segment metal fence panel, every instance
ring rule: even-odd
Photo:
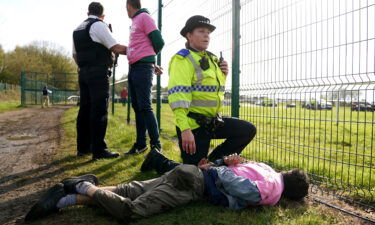
[[[0,81],[0,91],[7,90],[20,90],[20,86],[18,85],[11,84],[5,83],[1,83]]]
[[[360,200],[369,206],[374,204],[375,184],[374,150],[375,76],[375,0],[240,0],[240,56],[239,117],[255,123],[258,130],[256,138],[243,153],[251,159],[267,162],[280,169],[298,167],[307,171],[314,182],[327,190],[333,190],[342,196]],[[164,68],[168,68],[168,61],[177,51],[184,47],[184,39],[178,34],[185,22],[190,16],[200,14],[208,17],[217,28],[211,36],[210,51],[216,54],[222,51],[225,59],[233,66],[236,62],[232,62],[232,1],[226,0],[194,1],[170,0],[163,2],[163,32],[166,43],[162,53]],[[232,109],[231,98],[232,94],[230,72],[227,82],[224,114],[230,115]]]
[[[48,73],[40,72],[22,71],[21,74],[21,103],[23,106],[28,105],[37,105],[42,103],[42,90],[44,86],[48,86],[46,87],[53,92],[49,96],[51,104],[65,104],[63,105],[72,104],[77,104],[77,101],[79,101],[79,93],[77,73],[54,72],[50,74]]]

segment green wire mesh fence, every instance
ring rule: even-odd
[[[187,19],[191,16],[200,14],[208,17],[217,28],[212,34],[209,50],[217,55],[221,52],[230,65],[232,72],[228,75],[224,105],[224,114],[238,116],[255,124],[258,131],[256,138],[242,153],[250,159],[266,162],[280,169],[298,167],[308,171],[313,182],[326,191],[332,191],[339,196],[360,202],[374,208],[375,180],[374,151],[375,76],[374,72],[375,58],[375,0],[214,0],[198,1],[164,0],[160,9],[156,1],[149,9],[154,19],[162,9],[162,31],[166,44],[162,53],[162,65],[167,71],[169,59],[184,46],[185,40],[178,34]],[[167,78],[163,78],[162,87],[167,85]],[[214,145],[220,143],[215,140]],[[169,107],[165,104],[161,107]]]
[[[79,93],[77,73],[56,72],[52,73],[37,72],[27,71],[21,71],[21,103],[23,106],[30,105],[38,105],[42,103],[42,89],[47,85],[47,89],[51,91],[49,95],[49,100],[51,104],[58,105],[62,105],[77,104],[79,100]]]

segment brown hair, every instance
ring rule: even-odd
[[[140,9],[141,7],[141,5],[140,0],[127,0],[127,5],[128,3],[131,7],[132,5],[132,8],[136,9]]]
[[[282,195],[287,198],[293,200],[298,200],[308,195],[309,181],[309,179],[306,173],[302,170],[295,168],[294,169],[287,171],[282,171],[281,173],[283,177],[284,183],[284,190]]]

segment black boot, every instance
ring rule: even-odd
[[[181,164],[167,158],[162,154],[155,148],[152,148],[148,154],[147,154],[143,163],[142,162],[141,171],[144,172],[150,170],[155,170],[159,174],[163,174],[171,170]]]

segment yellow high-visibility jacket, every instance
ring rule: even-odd
[[[183,131],[189,129],[193,130],[200,126],[194,120],[186,115],[190,112],[199,113],[209,117],[213,117],[222,109],[222,102],[224,99],[224,92],[226,77],[219,67],[218,65],[219,59],[211,53],[206,52],[208,51],[197,52],[185,49],[181,49],[177,54],[173,56],[169,64],[168,100],[171,107],[175,115],[175,122],[182,132]],[[203,70],[200,66],[200,59],[204,56],[209,60],[209,67],[207,70]]]

